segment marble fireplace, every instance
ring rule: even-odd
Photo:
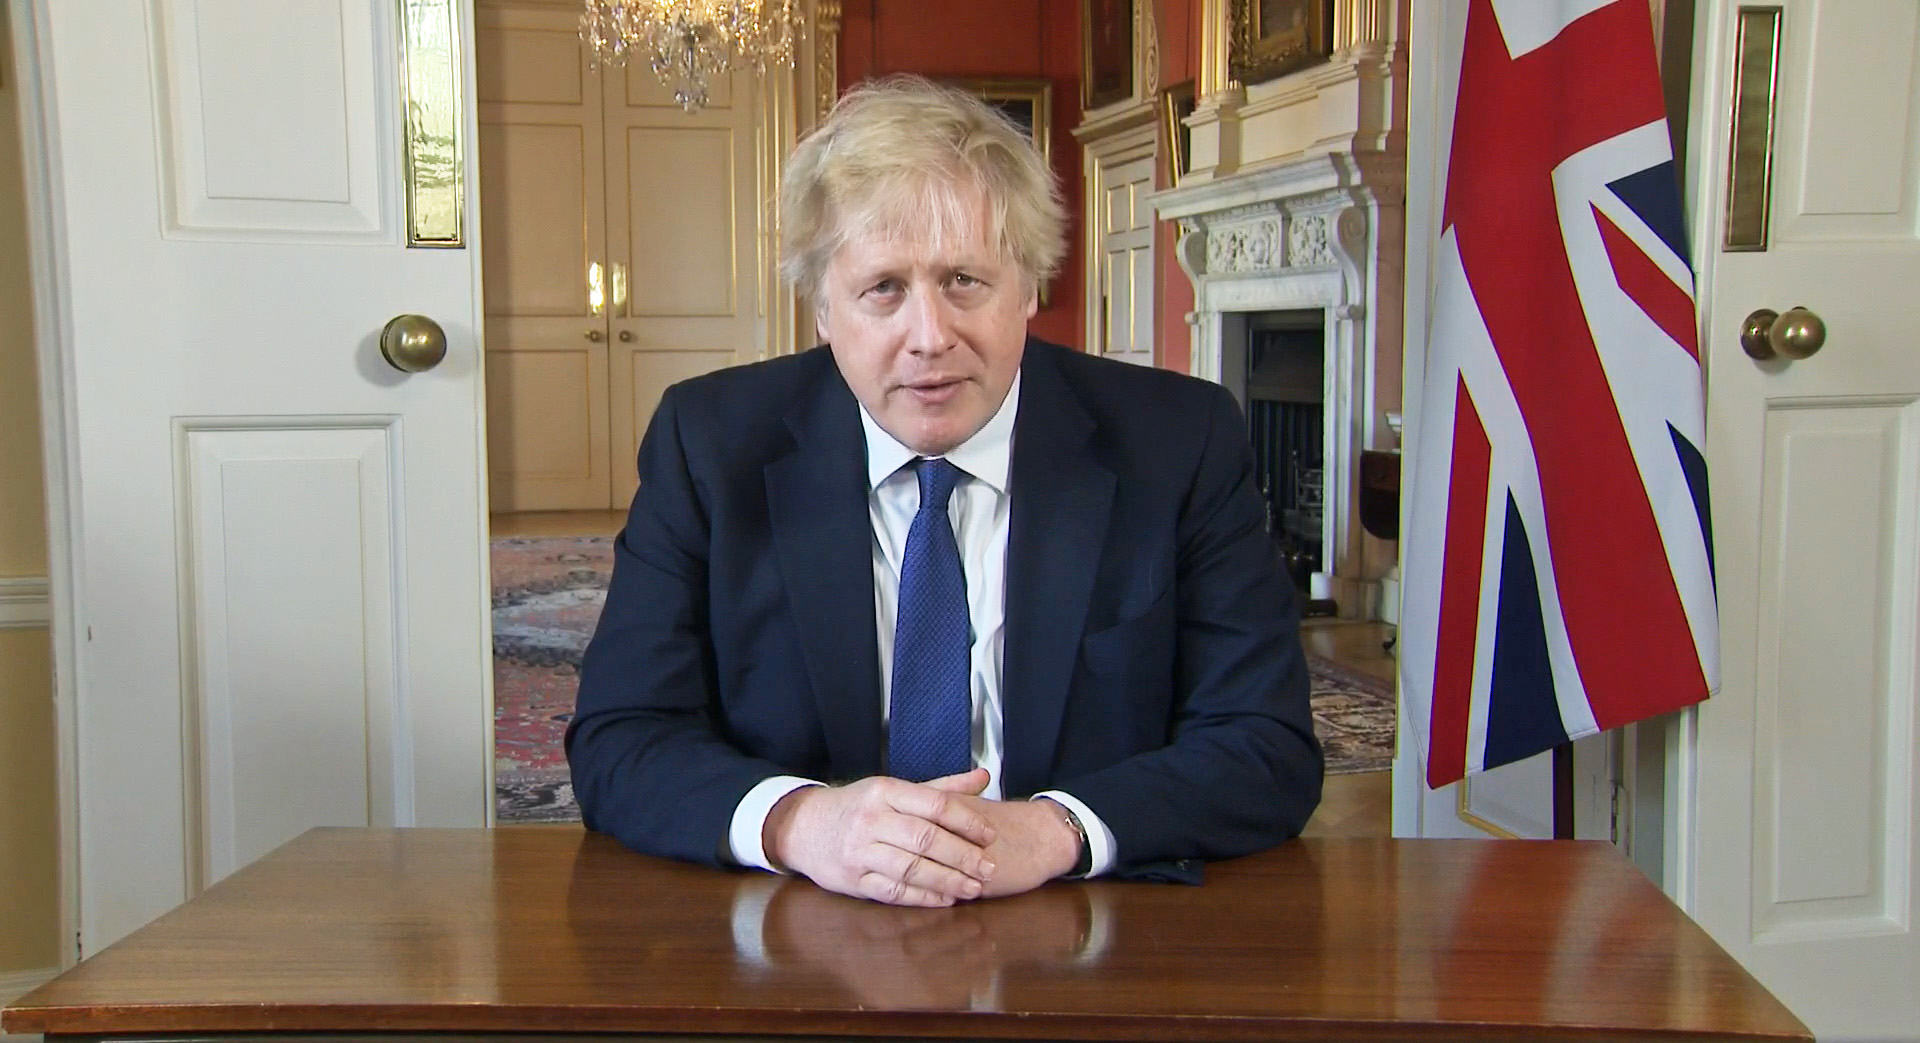
[[[1312,596],[1332,599],[1343,618],[1393,618],[1395,545],[1366,534],[1359,520],[1360,451],[1398,447],[1387,419],[1401,404],[1405,176],[1405,7],[1381,0],[1336,4],[1335,49],[1330,61],[1270,82],[1246,87],[1224,80],[1184,121],[1192,136],[1192,169],[1173,187],[1150,197],[1159,218],[1178,222],[1177,260],[1194,288],[1194,307],[1189,316],[1192,374],[1223,383],[1247,406],[1258,400],[1296,396],[1261,391],[1263,376],[1249,372],[1257,332],[1278,325],[1301,330],[1318,314],[1322,356],[1318,370],[1293,368],[1318,376],[1322,497],[1319,557],[1308,584]]]

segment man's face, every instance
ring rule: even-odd
[[[816,322],[819,334],[829,344],[843,378],[878,425],[917,454],[943,456],[980,430],[1001,406],[1019,370],[1028,322],[1037,309],[1036,295],[1015,263],[999,253],[978,228],[937,245],[906,238],[872,236],[852,239],[830,260],[822,282],[823,313]]]

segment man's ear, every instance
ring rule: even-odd
[[[831,343],[827,325],[828,314],[826,304],[816,298],[813,304],[817,342],[822,344]]]

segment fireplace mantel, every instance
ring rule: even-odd
[[[1400,408],[1404,161],[1401,155],[1328,153],[1293,159],[1156,193],[1151,200],[1161,218],[1179,221],[1178,260],[1195,287],[1195,310],[1190,314],[1192,374],[1224,384],[1245,400],[1246,315],[1269,311],[1322,311],[1325,334],[1326,505],[1322,546],[1324,562],[1314,586],[1338,602],[1342,616],[1371,618],[1381,613],[1379,580],[1394,566],[1394,548],[1364,533],[1358,518],[1359,450],[1394,445],[1385,417]]]
[[[1275,165],[1255,171],[1156,193],[1150,200],[1161,218],[1180,221],[1177,258],[1196,288],[1195,315],[1324,307],[1346,312],[1343,321],[1358,321],[1372,300],[1377,259],[1387,259],[1396,277],[1400,266],[1398,226],[1404,198],[1404,160],[1398,156],[1327,154]],[[1196,335],[1192,360],[1193,375],[1222,380],[1220,339]],[[1381,209],[1396,225],[1385,238],[1391,253],[1381,254]]]

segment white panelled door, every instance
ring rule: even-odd
[[[1708,439],[1723,645],[1724,690],[1697,710],[1695,757],[1682,768],[1698,791],[1680,826],[1691,860],[1681,897],[1704,926],[1823,1039],[1912,1039],[1920,1029],[1920,939],[1914,903],[1920,880],[1920,731],[1920,332],[1920,3],[1915,0],[1786,0],[1780,38],[1770,246],[1765,252],[1722,252],[1737,3],[1713,0],[1699,29],[1696,244],[1712,274],[1702,282],[1708,364]],[[1826,321],[1825,345],[1809,359],[1757,362],[1743,353],[1738,334],[1749,312],[1805,306]]]
[[[473,148],[464,148],[466,248],[407,249],[400,17],[436,9],[439,0],[35,0],[58,241],[76,504],[78,874],[81,944],[91,953],[307,828],[319,825],[484,825],[489,817],[489,679]],[[384,323],[403,312],[429,316],[444,328],[450,351],[439,367],[409,376],[387,365],[376,344]],[[448,95],[472,98],[471,48],[457,48]],[[455,39],[471,41],[470,4],[449,4]],[[462,105],[458,133],[472,141],[472,105]]]
[[[1156,124],[1137,113],[1128,117],[1134,124],[1087,141],[1084,160],[1085,240],[1093,268],[1086,287],[1086,339],[1088,352],[1144,366],[1154,365],[1156,329],[1154,315],[1154,211],[1147,198],[1153,193],[1158,140]]]

